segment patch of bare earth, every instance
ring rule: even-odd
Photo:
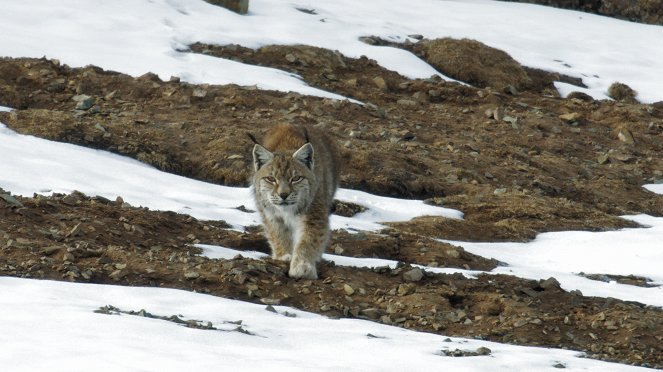
[[[261,237],[255,233],[243,233],[227,230],[223,222],[199,221],[187,216],[132,207],[122,202],[89,197],[75,193],[49,197],[17,198],[22,207],[0,200],[0,274],[20,277],[122,285],[171,287],[270,305],[282,304],[330,316],[359,318],[421,331],[519,344],[566,348],[585,351],[590,357],[656,367],[663,366],[660,349],[663,314],[660,309],[618,300],[583,296],[577,292],[564,292],[554,279],[535,281],[502,275],[481,275],[476,279],[469,279],[459,274],[447,275],[426,273],[405,263],[393,270],[386,267],[373,269],[341,267],[328,262],[319,263],[320,280],[298,281],[288,277],[286,263],[270,260],[252,260],[239,256],[230,260],[213,260],[200,256],[193,243],[219,244],[239,249],[261,247]],[[362,239],[354,253],[370,257],[379,242],[392,247],[391,258],[415,261],[407,254],[401,255],[402,246],[423,247],[454,262],[449,265],[477,269],[489,269],[493,264],[448,245],[434,245],[425,239],[412,236],[383,238],[371,233]],[[352,252],[354,245],[346,233],[334,233],[332,247],[341,246]]]
[[[465,220],[424,217],[409,222],[393,223],[378,233],[335,232],[328,252],[357,257],[376,257],[433,266],[488,270],[499,264],[432,238],[480,241],[526,241],[539,232],[571,229],[602,230],[633,226],[618,215],[641,213],[663,216],[663,198],[642,188],[641,184],[663,181],[663,111],[660,106],[621,102],[598,102],[582,96],[572,99],[544,96],[538,91],[504,91],[487,87],[479,89],[434,79],[408,80],[366,58],[352,59],[330,51],[303,46],[269,46],[256,51],[235,46],[193,45],[192,51],[295,72],[311,85],[363,101],[366,105],[237,86],[190,85],[177,80],[163,81],[151,74],[136,78],[91,67],[77,69],[44,59],[0,59],[0,104],[17,110],[0,114],[0,121],[15,131],[127,155],[172,173],[227,185],[247,185],[251,161],[249,131],[257,136],[276,121],[319,126],[340,144],[343,159],[342,186],[390,196],[420,198],[465,212]],[[527,345],[541,345],[582,350],[598,358],[661,368],[661,310],[637,304],[564,292],[553,281],[538,282],[500,275],[484,275],[472,280],[459,275],[423,275],[406,264],[396,269],[359,269],[320,264],[321,281],[294,281],[287,277],[284,263],[240,258],[225,261],[202,258],[193,243],[217,244],[242,250],[269,250],[257,227],[242,233],[227,230],[223,222],[198,221],[188,216],[135,208],[121,202],[78,196],[19,198],[22,208],[0,199],[0,275],[89,282],[174,287],[263,303],[280,303],[328,315],[364,318],[413,329]],[[361,210],[340,202],[336,213],[351,215]]]

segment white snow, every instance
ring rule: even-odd
[[[291,74],[273,69],[246,65],[237,62],[183,52],[187,45],[198,41],[219,44],[235,43],[254,48],[269,44],[306,44],[336,50],[350,57],[368,56],[387,68],[411,78],[425,78],[437,73],[433,68],[406,51],[396,48],[366,45],[357,39],[362,36],[376,35],[396,41],[404,41],[412,34],[420,34],[428,38],[447,37],[475,39],[507,52],[522,64],[582,78],[588,88],[585,92],[597,98],[604,98],[609,85],[615,81],[626,83],[637,91],[642,102],[663,101],[663,42],[663,27],[633,23],[595,15],[534,5],[481,0],[451,1],[428,0],[394,1],[384,0],[312,2],[308,0],[279,1],[273,0],[251,0],[249,15],[242,16],[198,0],[90,0],[86,1],[62,0],[55,3],[36,0],[0,0],[0,42],[5,56],[56,58],[73,66],[92,64],[137,76],[152,71],[167,80],[172,74],[193,83],[256,85],[260,88],[339,98],[339,96],[310,87]],[[307,14],[295,8],[312,9],[317,14]],[[570,89],[562,84],[560,90],[566,94]]]
[[[650,191],[655,193],[662,194],[663,194],[663,183],[659,183],[661,184],[650,184],[644,185],[645,188]]]
[[[663,219],[644,215],[623,217],[649,227],[605,232],[585,232],[581,231],[555,232],[539,234],[534,241],[526,243],[479,243],[455,241],[444,241],[452,244],[461,246],[468,252],[489,258],[494,258],[509,265],[496,267],[491,273],[508,274],[531,279],[546,279],[554,276],[565,290],[579,290],[586,296],[610,297],[663,307],[663,272],[661,268],[663,261]],[[655,287],[643,287],[591,280],[577,274],[581,273],[591,274],[636,275],[648,278]]]
[[[276,305],[276,313],[265,310],[265,306],[173,289],[109,286],[0,277],[0,343],[3,351],[0,355],[0,363],[5,371],[18,372],[48,371],[52,372],[113,371],[308,371],[392,371],[415,370],[438,371],[557,371],[553,366],[560,363],[566,367],[565,371],[643,371],[647,369],[583,358],[576,352],[565,350],[517,346],[458,338],[445,342],[445,336],[407,330],[366,321],[347,319],[336,320]],[[126,311],[143,309],[157,316],[177,315],[186,320],[200,320],[222,330],[203,330],[184,327],[164,320],[128,315],[110,315],[94,313],[99,307],[110,305]],[[491,356],[456,358],[439,355],[442,349],[475,350],[482,346],[491,349]],[[238,320],[251,335],[231,331]]]

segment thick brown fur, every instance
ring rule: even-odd
[[[272,250],[272,258],[290,261],[289,276],[296,278],[316,279],[317,275],[316,263],[328,245],[330,236],[329,217],[334,194],[337,188],[339,175],[339,163],[337,146],[325,135],[315,128],[301,128],[288,124],[277,124],[266,133],[262,145],[256,143],[253,150],[254,168],[253,185],[256,204],[263,220],[264,228]]]

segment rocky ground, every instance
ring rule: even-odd
[[[661,25],[663,22],[663,0],[631,0],[627,1],[621,0],[503,0],[510,1],[531,3],[583,11],[616,18],[635,22]]]
[[[127,285],[151,285],[187,289],[256,302],[287,305],[332,316],[363,318],[413,329],[527,345],[541,345],[586,351],[590,357],[662,368],[662,309],[611,299],[595,298],[562,291],[554,279],[539,282],[498,275],[484,275],[476,279],[421,272],[410,264],[489,270],[500,264],[431,238],[482,241],[525,241],[544,231],[576,229],[597,231],[633,226],[618,215],[640,213],[663,216],[663,197],[646,191],[640,185],[663,181],[663,105],[594,100],[579,93],[564,100],[545,87],[550,76],[524,67],[498,87],[489,79],[476,88],[436,79],[409,80],[365,58],[351,59],[335,52],[304,46],[269,46],[257,50],[196,44],[192,51],[295,72],[311,85],[361,101],[366,105],[237,86],[190,85],[174,77],[164,82],[152,73],[136,78],[91,67],[76,69],[45,59],[0,59],[0,104],[17,110],[0,114],[0,121],[17,132],[107,150],[132,157],[169,172],[226,185],[247,185],[251,143],[246,133],[261,134],[271,123],[284,121],[321,127],[340,144],[344,165],[342,186],[390,196],[420,198],[465,212],[464,221],[425,216],[408,222],[392,223],[380,233],[334,232],[329,252],[358,257],[382,257],[408,263],[396,268],[360,269],[320,264],[321,280],[299,281],[288,279],[283,263],[240,258],[225,261],[202,258],[194,243],[217,244],[232,248],[268,251],[258,226],[243,233],[227,230],[224,221],[200,221],[188,216],[137,208],[121,201],[75,194],[18,198],[0,190],[0,275]],[[339,204],[336,213],[353,214],[356,206]],[[646,279],[614,278],[633,285],[646,285]],[[424,59],[436,54],[425,48],[417,50]],[[604,273],[586,273],[601,281]]]

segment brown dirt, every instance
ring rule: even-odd
[[[28,278],[139,286],[158,286],[184,289],[265,304],[282,304],[335,317],[355,317],[422,331],[490,340],[507,343],[565,348],[586,351],[590,357],[661,368],[663,364],[660,329],[663,325],[663,313],[660,309],[618,300],[583,296],[579,292],[563,292],[554,280],[535,281],[502,275],[482,275],[475,279],[468,279],[460,275],[425,274],[421,280],[408,282],[408,272],[415,269],[406,264],[396,268],[363,269],[342,267],[325,262],[319,265],[321,279],[313,281],[299,281],[288,278],[286,264],[267,259],[261,261],[237,257],[231,260],[212,260],[199,256],[200,250],[191,245],[196,243],[219,244],[239,249],[265,247],[261,237],[255,233],[243,233],[227,230],[224,222],[202,221],[170,212],[157,212],[129,206],[122,202],[75,194],[17,199],[25,206],[20,208],[0,200],[0,274]],[[410,251],[404,254],[403,247],[427,247],[420,253],[433,252],[468,268],[490,268],[493,264],[448,245],[434,244],[420,236],[396,234],[392,231],[384,237],[379,234],[364,234],[360,239],[341,232],[335,233],[332,246],[359,256],[371,256],[380,244],[391,248],[386,255],[395,259],[414,261]]]
[[[521,91],[533,84],[527,73],[520,64],[504,51],[490,47],[478,41],[466,39],[461,40],[449,38],[442,38],[434,40],[420,42],[416,44],[423,52],[424,58],[428,63],[439,71],[448,76],[480,88],[491,87],[501,91],[511,86]]]
[[[631,21],[643,23],[663,25],[663,0],[560,0],[502,0],[506,1],[532,3],[551,6],[568,9],[578,10]]]
[[[487,270],[498,264],[432,238],[480,241],[529,240],[538,232],[570,229],[601,230],[634,226],[617,215],[641,213],[663,216],[663,197],[642,189],[641,184],[663,181],[663,108],[653,105],[549,97],[530,91],[509,94],[430,79],[410,81],[365,58],[351,59],[334,52],[303,46],[274,46],[255,51],[234,46],[220,47],[197,45],[192,50],[296,72],[312,85],[364,101],[365,105],[236,86],[189,85],[174,79],[165,83],[150,73],[137,79],[92,67],[76,69],[43,59],[0,59],[0,104],[18,110],[0,114],[0,120],[15,131],[106,150],[130,156],[170,172],[226,185],[247,185],[251,144],[245,132],[259,134],[276,121],[321,126],[340,144],[344,165],[342,186],[390,196],[428,198],[430,203],[459,209],[467,213],[464,221],[427,217],[391,225],[380,233],[334,233],[329,252],[351,256],[387,258],[408,263]],[[299,282],[288,279],[282,263],[244,259],[220,261],[201,258],[190,244],[198,242],[267,252],[267,244],[255,227],[244,234],[226,230],[224,222],[205,222],[172,213],[149,211],[98,198],[61,196],[20,198],[25,207],[16,209],[0,198],[0,275],[181,288],[252,301],[277,302],[333,316],[361,317],[420,330],[520,344],[570,348],[587,351],[593,357],[661,368],[661,310],[618,300],[587,297],[540,283],[507,276],[483,276],[473,281],[458,275],[428,275],[418,282],[405,282],[402,275],[412,267],[374,270],[343,268],[324,263],[320,266],[322,280]],[[89,95],[95,102],[88,110],[75,110],[77,93]],[[358,212],[356,206],[337,204],[337,213],[349,215]],[[352,285],[356,293],[346,296],[342,284]]]

